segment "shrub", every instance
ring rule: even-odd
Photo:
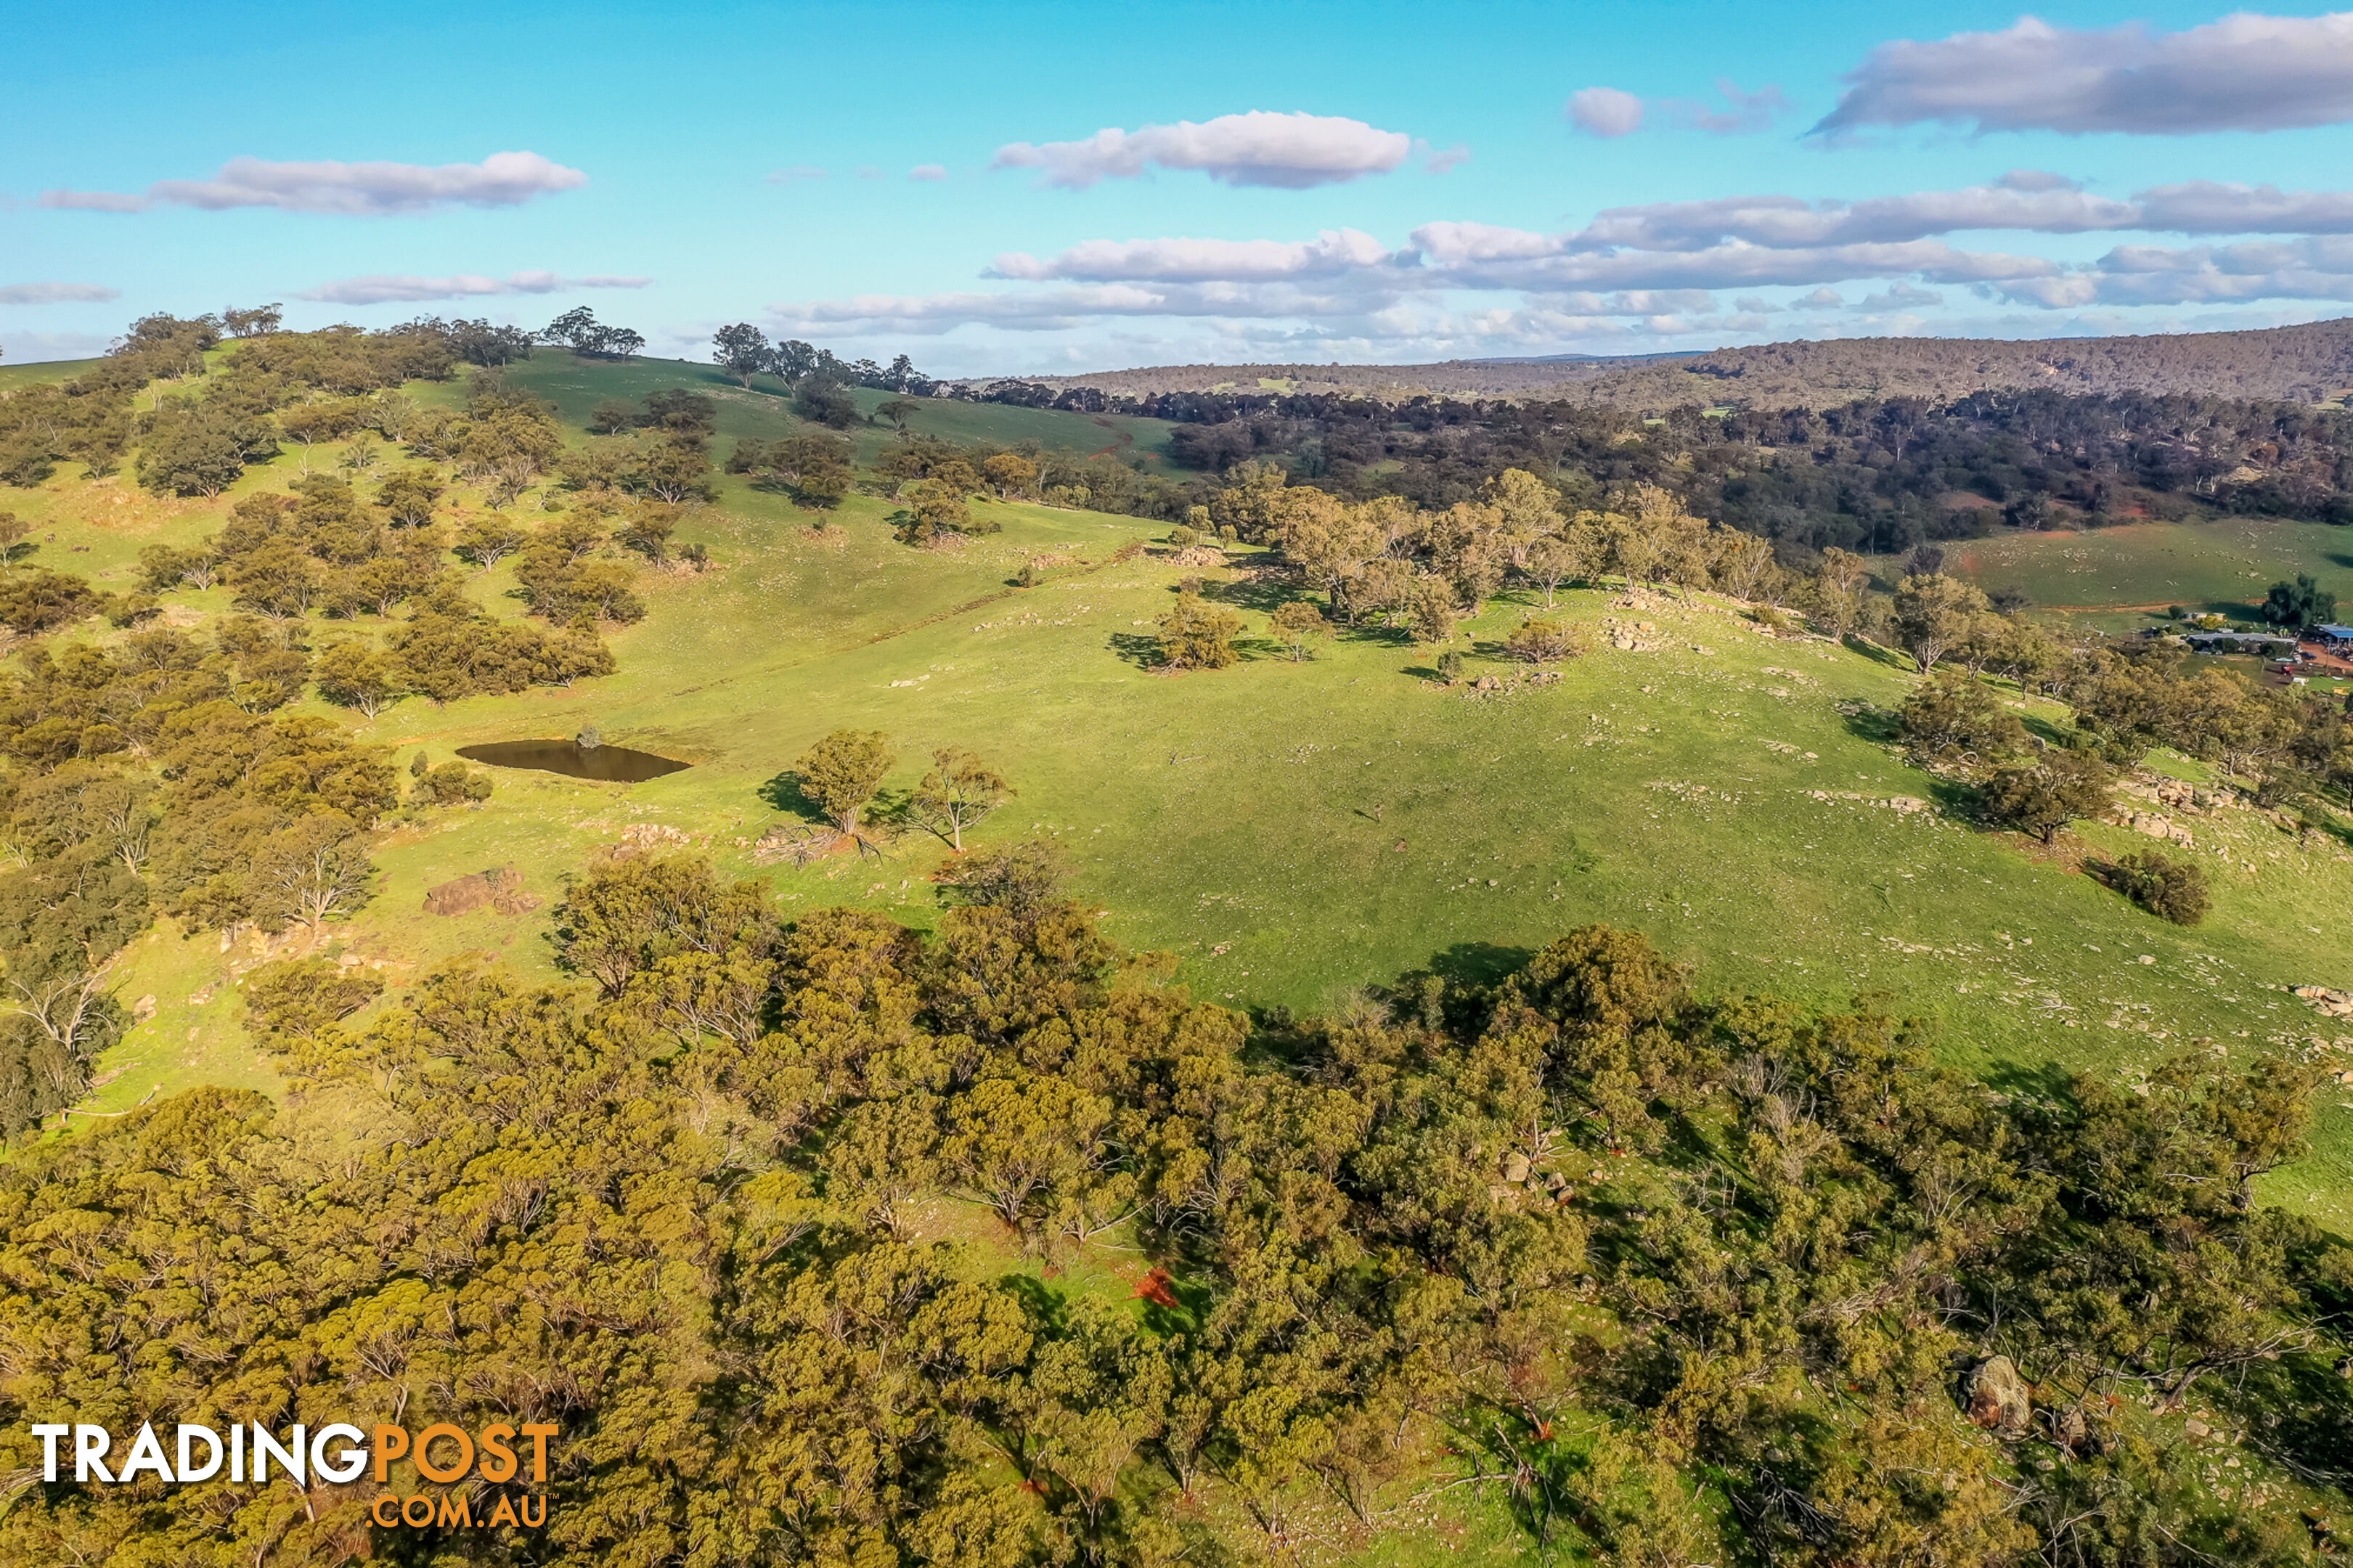
[[[486,775],[472,773],[462,761],[452,761],[431,768],[419,778],[419,792],[436,805],[455,805],[487,800],[492,792],[491,780]]]
[[[2151,851],[2124,857],[2113,867],[2112,880],[2117,890],[2151,913],[2178,925],[2193,925],[2201,921],[2211,907],[2210,881],[2200,867]]]
[[[1188,593],[1158,624],[1160,652],[1166,667],[1178,669],[1218,669],[1232,665],[1239,657],[1233,644],[1243,629],[1239,617],[1219,606],[1206,605]]]
[[[1574,651],[1574,640],[1568,628],[1559,622],[1529,618],[1505,638],[1504,649],[1512,658],[1532,663],[1538,663],[1562,658]]]

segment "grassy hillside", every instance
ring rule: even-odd
[[[2353,605],[2353,533],[2326,524],[2253,518],[2226,518],[2197,522],[2141,522],[2077,533],[2005,531],[1995,538],[1944,544],[1947,570],[1966,575],[1986,589],[2020,588],[2029,594],[2037,615],[2108,632],[2136,630],[2177,604],[2195,613],[2213,612],[2233,619],[2253,619],[2270,584],[2308,571],[2346,604]],[[1892,582],[1901,568],[1893,560],[1881,564],[1881,575]]]
[[[786,384],[768,375],[755,375],[749,390],[712,364],[643,358],[619,363],[582,360],[561,351],[543,350],[531,359],[505,367],[509,380],[555,405],[567,423],[583,426],[595,405],[611,398],[638,399],[656,391],[682,386],[712,396],[721,405],[718,433],[723,443],[741,437],[773,437],[795,427]],[[951,441],[1014,443],[1031,438],[1050,448],[1144,459],[1146,468],[1166,473],[1169,421],[1119,416],[1089,416],[943,399],[926,399],[910,425],[911,432]],[[869,462],[894,435],[888,425],[870,424],[857,429],[860,463]],[[892,396],[888,392],[861,388],[853,394],[866,414]],[[427,395],[447,401],[461,400],[463,388],[455,383],[429,389]]]
[[[1926,338],[1857,338],[1749,345],[1686,355],[1630,356],[1621,360],[1468,361],[1395,366],[1185,365],[1025,379],[1139,396],[1155,392],[1250,388],[1273,379],[1316,390],[1395,395],[1499,395],[1656,408],[1684,405],[1825,408],[1862,397],[1907,395],[1941,399],[1994,387],[2042,387],[2073,393],[2184,393],[2316,404],[2342,397],[2353,385],[2353,321],[2337,321],[2239,331],[2023,341]]]
[[[1187,573],[1162,546],[1122,563],[1112,553],[1160,530],[1129,517],[976,502],[1004,531],[943,552],[895,543],[880,498],[855,496],[825,520],[733,480],[680,531],[717,561],[703,576],[647,575],[648,620],[612,635],[620,673],[559,690],[395,707],[357,731],[364,740],[443,762],[459,744],[601,729],[608,740],[692,762],[691,770],[629,787],[502,770],[486,805],[438,812],[384,844],[379,894],[337,942],[398,981],[469,949],[548,972],[547,913],[427,915],[425,890],[470,871],[512,864],[541,900],[632,823],[676,829],[735,874],[768,876],[786,910],[860,903],[921,925],[932,918],[941,844],[910,833],[880,858],[761,868],[750,849],[764,829],[806,816],[783,776],[810,741],[842,726],[886,730],[900,756],[888,787],[909,788],[942,743],[981,751],[1020,791],[978,840],[1044,832],[1066,843],[1115,938],[1174,952],[1197,991],[1238,1005],[1316,1008],[1418,967],[1477,974],[1588,920],[1635,926],[1693,963],[1704,991],[1772,990],[1826,1003],[1879,990],[1935,1024],[1952,1059],[2022,1088],[2053,1068],[2126,1068],[2198,1039],[2239,1052],[2328,1034],[2286,986],[2348,984],[2337,917],[2353,893],[2353,856],[2336,838],[2297,838],[2248,810],[2195,822],[2196,854],[2219,883],[2213,918],[2191,931],[2158,923],[2080,873],[2080,858],[2146,843],[2126,828],[2094,825],[2061,854],[1887,800],[1940,802],[1943,786],[1894,754],[1886,721],[1913,679],[1886,662],[1815,639],[1767,636],[1721,600],[1564,592],[1559,614],[1605,635],[1554,684],[1521,686],[1494,647],[1532,606],[1505,597],[1466,626],[1472,675],[1498,675],[1506,689],[1444,689],[1403,634],[1367,629],[1297,665],[1262,646],[1234,669],[1170,678],[1147,671],[1152,625]],[[2018,538],[1969,548],[1960,564],[1994,585],[2016,578],[2046,605],[2199,598],[2316,560],[2335,536],[2286,524]],[[94,1108],[113,1110],[187,1082],[267,1080],[235,1022],[236,974],[259,953],[161,931],[124,958],[121,994],[155,1008],[109,1060]],[[124,586],[138,548],[215,529],[229,503],[153,500],[124,481],[59,478],[7,503],[36,521],[37,560]],[[696,366],[575,366],[547,356],[516,375],[575,416],[596,401],[679,384]],[[2280,1196],[2342,1226],[2353,1116],[2325,1110],[2320,1157],[2277,1180]],[[1203,576],[1256,635],[1288,590],[1240,549]],[[932,405],[916,426],[949,436],[972,416],[1019,416],[1056,446],[1101,428],[1082,416]],[[722,437],[785,429],[781,397],[723,396]],[[301,468],[292,453],[249,473],[238,489],[283,489]],[[227,609],[219,589],[171,595],[176,619]],[[511,606],[506,563],[473,581],[482,604]]]

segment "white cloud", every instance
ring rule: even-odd
[[[2027,16],[2004,31],[1959,34],[1936,41],[1899,40],[1879,45],[1848,78],[1849,89],[1815,132],[1832,133],[1932,121],[1971,125],[1977,132],[2041,130],[2074,133],[2189,134],[2225,130],[2261,131],[2337,123],[2353,119],[2353,12],[2299,18],[2242,13],[2178,33],[2153,33],[2141,22],[2103,30],[2069,30]]]
[[[1715,135],[1754,134],[1769,130],[1775,117],[1793,107],[1778,85],[1768,85],[1752,93],[1742,90],[1730,79],[1719,79],[1715,86],[1728,106],[1719,110],[1700,100],[1666,100],[1661,103],[1681,124]]]
[[[1844,309],[1846,300],[1831,289],[1823,286],[1790,301],[1788,308],[1804,310],[1818,310]]]
[[[21,305],[109,301],[121,298],[120,290],[100,285],[56,282],[37,282],[0,287],[0,305]]]
[[[2009,229],[2063,234],[2146,227],[2144,213],[2135,204],[2060,188],[2032,192],[1981,186],[1955,191],[1915,193],[1844,204],[1813,204],[1788,195],[1738,196],[1604,210],[1573,239],[1577,247],[1628,246],[1662,249],[1684,249],[1735,241],[1773,247],[1901,242],[1970,229]]]
[[[2159,247],[2122,245],[2087,268],[2046,279],[2002,284],[1999,291],[2002,298],[2051,309],[2072,309],[2085,305],[2139,306],[2243,302],[2275,300],[2353,300],[2353,237],[2334,237],[2286,241],[2259,241],[2229,246]]]
[[[501,152],[477,163],[429,166],[384,162],[356,163],[326,162],[273,163],[243,156],[230,161],[210,181],[161,181],[141,195],[52,190],[39,199],[47,207],[121,212],[139,211],[156,205],[180,205],[212,210],[254,206],[348,216],[373,216],[419,212],[448,205],[486,207],[521,205],[538,195],[577,188],[587,184],[587,175],[530,152]]]
[[[1715,85],[1725,102],[1721,109],[1703,100],[1664,98],[1650,105],[1635,94],[1607,87],[1588,87],[1570,96],[1563,114],[1578,131],[1607,140],[1629,135],[1641,128],[1651,107],[1662,110],[1680,125],[1717,135],[1752,134],[1769,129],[1775,117],[1793,107],[1779,87],[1770,84],[1754,92],[1745,91],[1729,79],[1719,79]]]
[[[565,278],[552,272],[526,270],[501,279],[480,275],[430,277],[413,275],[372,275],[332,281],[297,295],[306,300],[350,305],[425,301],[504,295],[532,295],[594,289],[639,289],[652,281],[648,278],[605,275]]]
[[[1109,127],[1084,140],[1036,145],[1018,142],[998,149],[994,166],[1040,168],[1049,185],[1085,189],[1106,178],[1139,178],[1150,166],[1203,172],[1223,184],[1301,189],[1394,170],[1409,156],[1412,138],[1347,118],[1256,110],[1196,122],[1145,126],[1133,132]]]
[[[915,166],[909,171],[908,179],[918,182],[944,182],[949,177],[944,165],[936,163],[927,163]]]
[[[2070,177],[2049,172],[2026,169],[2015,169],[2006,173],[1994,183],[2000,188],[2024,192],[2038,192],[2081,189],[2081,182]]]
[[[765,183],[776,184],[788,184],[805,180],[820,180],[827,177],[827,171],[819,166],[803,163],[776,169],[765,176]]]
[[[2140,226],[2154,231],[2218,234],[2253,233],[2324,234],[2353,232],[2353,192],[2283,192],[2274,187],[2199,181],[2153,188],[2136,195],[2145,216]]]
[[[1944,301],[1944,295],[1935,290],[1919,288],[1898,280],[1880,293],[1868,296],[1857,304],[1857,310],[1866,313],[1883,313],[1893,310],[1908,310],[1941,305]]]
[[[2041,258],[1962,250],[1936,239],[1769,247],[1741,240],[1695,244],[1690,248],[1588,248],[1584,235],[1549,236],[1482,225],[1438,223],[1414,230],[1411,243],[1427,262],[1419,279],[1423,287],[1652,289],[1713,289],[1779,284],[1800,286],[1857,279],[1916,276],[1941,282],[1997,280],[2056,273],[2056,265]]]
[[[1607,140],[1629,135],[1640,128],[1645,111],[1642,100],[1634,94],[1609,87],[1596,86],[1580,89],[1570,97],[1563,113],[1581,132]]]
[[[987,275],[1001,279],[1033,279],[1201,281],[1337,274],[1379,265],[1390,256],[1370,235],[1348,229],[1323,231],[1315,240],[1296,242],[1178,238],[1088,241],[1043,260],[1019,252],[999,256]]]
[[[1442,174],[1470,161],[1472,155],[1468,144],[1457,143],[1451,147],[1433,153],[1428,157],[1424,164],[1425,172],[1434,174]]]
[[[1550,309],[1588,317],[1645,317],[1711,315],[1717,310],[1713,294],[1704,289],[1639,289],[1616,291],[1606,295],[1587,291],[1530,295]]]

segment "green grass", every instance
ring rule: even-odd
[[[69,380],[82,374],[99,362],[95,360],[51,361],[16,364],[0,364],[0,393],[13,392],[26,386]]]
[[[2081,533],[2019,533],[1944,545],[1947,569],[1967,575],[1987,590],[2020,587],[2031,596],[2037,616],[2110,632],[2137,629],[2173,605],[2237,619],[2253,619],[2271,584],[2309,571],[2353,608],[2353,532],[2322,524],[2267,519],[2229,518],[2200,522],[2144,522]],[[1890,581],[1899,570],[1892,560],[1875,563]]]
[[[720,404],[719,434],[722,445],[739,437],[770,438],[808,426],[791,415],[788,388],[776,378],[756,374],[749,390],[715,366],[690,362],[641,359],[619,363],[583,360],[563,350],[541,349],[532,359],[505,367],[509,382],[554,404],[566,423],[583,427],[595,405],[611,398],[639,399],[654,392],[682,387],[710,395]],[[1034,439],[1048,448],[1109,455],[1126,462],[1140,458],[1148,471],[1174,473],[1166,458],[1171,422],[1124,416],[1094,416],[927,397],[910,421],[911,432],[953,442],[1012,444]],[[886,423],[854,427],[860,465],[870,464],[896,434]],[[861,387],[851,394],[867,415],[895,395]],[[452,402],[462,399],[463,382],[454,381],[432,389],[427,395]]]
[[[673,826],[733,874],[768,877],[783,911],[853,902],[928,924],[942,845],[910,834],[881,858],[758,868],[746,847],[768,826],[797,816],[779,778],[812,740],[841,726],[886,730],[900,753],[889,789],[911,787],[938,744],[976,748],[1020,790],[976,839],[1051,834],[1078,863],[1078,888],[1121,942],[1175,952],[1197,994],[1240,1006],[1324,1007],[1352,988],[1425,967],[1483,975],[1584,921],[1631,925],[1692,963],[1703,992],[1774,991],[1831,1005],[1871,992],[1934,1025],[1949,1060],[2020,1086],[2054,1069],[2122,1068],[2204,1039],[2238,1053],[2332,1036],[2284,986],[2349,983],[2335,922],[2353,894],[2353,853],[2298,840],[2244,811],[2191,824],[2218,894],[2208,923],[2183,931],[2144,915],[2059,858],[1935,813],[1902,814],[1869,800],[1938,796],[1944,785],[1905,764],[1883,737],[1912,678],[1824,641],[1772,639],[1719,602],[1565,592],[1563,619],[1652,623],[1651,652],[1598,645],[1551,685],[1483,695],[1429,683],[1433,653],[1375,628],[1343,637],[1305,665],[1258,647],[1235,668],[1169,678],[1146,669],[1146,643],[1183,571],[1164,552],[1110,564],[1112,552],[1165,531],[1137,519],[980,502],[1004,531],[941,552],[895,543],[881,499],[859,495],[821,519],[733,479],[680,530],[717,563],[702,576],[647,574],[648,620],[611,634],[621,672],[571,688],[437,706],[414,699],[356,728],[364,739],[438,762],[473,741],[570,734],[594,721],[608,739],[692,762],[691,770],[628,787],[503,769],[485,806],[432,811],[386,835],[378,897],[336,937],[399,984],[458,952],[480,950],[552,978],[545,903],[630,822]],[[94,1109],[120,1110],[158,1085],[269,1079],[230,1018],[238,955],[169,934],[137,944],[122,962],[122,996],[156,995],[158,1013],[108,1059]],[[2079,583],[2139,600],[2168,573],[2269,574],[2337,538],[2291,524],[2229,524],[1987,542],[2045,604],[2089,602]],[[38,561],[121,581],[140,545],[216,528],[229,502],[156,502],[116,480],[58,479],[9,503],[40,521]],[[2274,1195],[2345,1228],[2353,1119],[2329,1100],[2316,1158],[2274,1180]],[[543,906],[530,915],[426,915],[425,890],[455,876],[512,863]],[[546,355],[533,387],[565,408],[677,384],[676,366],[570,366]],[[1258,633],[1284,593],[1244,550],[1207,584]],[[1489,652],[1531,606],[1505,599],[1461,629],[1472,674],[1511,674]],[[780,398],[723,398],[722,424],[783,419]],[[2128,829],[2087,825],[2081,843],[2097,854],[2146,846]],[[513,615],[506,566],[473,580],[483,604]],[[250,474],[240,488],[282,489],[300,466],[291,455]],[[208,616],[227,607],[219,591],[169,601]],[[1009,586],[1030,560],[1047,562],[1039,587]]]

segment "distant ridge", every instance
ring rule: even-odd
[[[995,378],[1140,398],[1158,393],[1284,390],[1402,398],[1415,395],[1535,397],[1655,409],[1693,403],[1761,407],[1828,406],[1862,397],[1908,395],[1941,399],[1999,387],[2048,387],[2080,395],[2140,391],[2318,404],[2353,391],[2353,317],[2294,326],[2216,332],[2044,340],[1869,338],[1792,342],[1685,354],[1470,360],[1405,365],[1208,364],[1155,367],[1077,375]]]

